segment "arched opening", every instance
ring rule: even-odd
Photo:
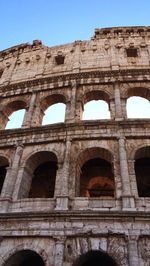
[[[42,115],[41,114],[42,120],[42,125],[52,124],[57,123],[64,122],[65,120],[66,101],[65,97],[62,95],[57,94],[59,95],[54,94],[54,95],[49,96],[45,98],[41,101],[41,105]]]
[[[13,266],[11,265],[18,266],[34,266],[32,265],[41,266],[45,266],[45,264],[43,260],[40,255],[39,256],[36,252],[29,250],[21,250],[14,254],[8,259],[4,265],[5,266]]]
[[[114,177],[112,166],[112,160],[111,156],[107,150],[103,149],[95,148],[96,149],[92,148],[85,151],[85,154],[82,154],[78,157],[80,157],[80,168],[78,163],[78,166],[77,166],[79,177],[78,179],[80,184],[78,190],[79,196],[83,197],[87,197],[110,198],[114,197],[115,190]],[[84,155],[86,159],[84,163],[84,157]],[[82,160],[83,162],[81,165]]]
[[[16,111],[15,111],[10,115],[8,119],[10,120],[8,122],[5,129],[21,128],[22,126],[23,121],[25,113],[26,110],[24,109]]]
[[[98,250],[91,250],[86,253],[79,256],[73,264],[73,266],[101,266],[99,265],[106,266],[117,266],[117,264],[115,260],[109,255],[105,252]]]
[[[55,181],[57,168],[57,162],[55,161],[49,161],[39,165],[35,170],[33,174],[33,177],[29,194],[30,199],[31,198],[53,198],[54,196]]]
[[[7,171],[7,167],[9,166],[8,160],[4,157],[0,156],[0,195],[1,193],[4,182]]]
[[[34,154],[27,160],[26,165],[24,169],[22,184],[19,197],[24,198],[50,198],[54,197],[54,193],[55,185],[56,174],[58,167],[57,159],[56,155],[52,152],[45,151],[41,151]]]
[[[138,193],[139,197],[150,197],[150,147],[143,147],[136,152],[135,157],[135,172],[136,176],[137,184]]]
[[[82,120],[88,120],[105,119],[110,119],[111,115],[110,116],[109,105],[109,99],[108,95],[104,92],[100,91],[91,91],[86,94],[83,99],[83,107]]]
[[[42,125],[46,125],[51,124],[63,122],[65,121],[65,113],[66,105],[62,103],[57,103],[55,104],[54,104],[46,109],[45,113],[43,117]]]
[[[84,105],[83,117],[82,120],[89,120],[106,119],[110,119],[110,113],[108,104],[105,101],[101,100],[94,100],[90,101]]]
[[[129,97],[127,101],[127,117],[130,118],[150,118],[150,104],[149,100],[146,99],[142,97],[136,96],[131,96],[133,97]]]
[[[25,102],[23,101],[21,101],[17,100],[19,101],[14,101],[10,103],[5,107],[3,111],[6,117],[8,117],[8,121],[5,128],[6,129],[20,128],[22,125],[24,118],[25,112],[27,107]]]

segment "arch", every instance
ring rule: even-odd
[[[7,158],[3,156],[0,155],[0,195],[3,187],[3,186],[7,171],[7,167],[9,166],[9,162]]]
[[[82,116],[81,116],[83,120],[87,120],[104,119],[110,119],[109,104],[109,96],[106,92],[97,90],[93,90],[93,91],[88,92],[83,96],[82,105],[83,111]]]
[[[150,88],[143,87],[139,86],[140,87],[129,87],[126,92],[125,97],[127,98],[135,96],[143,97],[144,98],[150,100]]]
[[[121,89],[121,96],[126,99],[133,96],[139,96],[147,99],[150,100],[150,85],[148,83],[144,82],[137,82],[135,83],[126,83],[122,84]]]
[[[48,97],[43,97],[40,102],[40,105],[43,112],[49,107],[54,104],[58,103],[62,103],[66,104],[66,97],[64,95],[60,94],[53,94],[51,95],[46,96]]]
[[[77,182],[76,187],[77,195],[87,197],[114,197],[114,191],[115,193],[114,184],[114,178],[112,162],[113,162],[113,157],[111,153],[107,150],[103,148],[100,148],[97,147],[93,148],[87,149],[80,154],[78,158],[77,165]]]
[[[35,198],[49,198],[54,197],[54,193],[56,174],[58,167],[58,161],[56,156],[53,152],[47,151],[40,151],[31,155],[27,160],[25,164],[21,191],[19,197],[28,198],[26,197]],[[26,185],[25,187],[24,185],[24,181]]]
[[[43,258],[36,252],[32,250],[28,249],[26,249],[18,251],[10,256],[4,264],[3,266],[9,266],[13,265],[26,266],[26,265],[30,266],[34,265],[39,266],[45,266],[45,264]]]
[[[135,161],[134,166],[136,178],[137,184],[138,193],[139,197],[150,197],[150,146],[146,146],[137,150],[135,154]]]
[[[111,163],[113,162],[113,156],[111,151],[102,147],[91,147],[89,148],[88,148],[84,150],[78,155],[77,162],[80,167],[84,166],[83,165],[86,161],[91,159],[95,157],[100,157],[100,158],[105,160]]]
[[[5,265],[5,264],[8,260],[11,257],[15,254],[23,250],[28,250],[32,251],[36,253],[42,258],[46,265],[47,265],[48,255],[45,249],[40,245],[36,241],[36,243],[33,241],[27,240],[26,242],[22,241],[22,243],[17,245],[14,245],[13,248],[9,249],[8,252],[1,257],[0,258],[0,265]]]
[[[106,101],[109,105],[109,96],[106,92],[99,90],[92,90],[94,91],[90,91],[84,94],[83,99],[83,104],[85,104],[90,101],[93,100],[101,100],[99,99]]]
[[[147,101],[147,99],[140,96],[141,97],[137,96],[132,96],[127,99],[126,109],[127,111],[127,117],[130,118],[150,118],[150,103],[148,99]]]
[[[5,121],[3,121],[4,128],[6,125],[6,128],[14,128],[21,127],[21,126],[23,122],[24,115],[27,108],[27,103],[25,101],[21,100],[14,100],[16,101],[12,101],[5,106],[2,111],[5,117]],[[18,113],[17,113],[17,119],[15,116],[13,120],[12,114],[13,115],[14,115],[16,111],[17,112],[22,111],[21,110],[23,111],[22,114]],[[16,127],[16,123],[17,121],[17,125]],[[18,120],[19,117],[19,121]],[[7,122],[8,120],[8,124]],[[19,116],[18,115],[19,114]]]
[[[101,265],[106,266],[117,266],[115,259],[114,259],[107,253],[103,251],[99,250],[91,250],[81,255],[75,260],[72,266],[97,266]]]
[[[65,118],[66,100],[65,96],[60,94],[52,94],[42,99],[40,104],[42,113],[41,116],[41,121],[42,125],[51,124],[60,122],[64,122]]]

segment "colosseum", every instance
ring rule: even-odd
[[[88,41],[77,40],[72,43],[53,47],[46,47],[40,40],[35,40],[32,44],[24,43],[7,49],[0,52],[0,266],[70,266],[74,265],[83,266],[95,265],[112,266],[150,266],[150,118],[128,117],[127,102],[133,97],[139,97],[148,102],[150,98],[150,27],[140,27],[121,27],[96,29],[93,37]],[[107,117],[101,109],[99,118],[83,118],[87,104],[94,101],[104,103],[107,108]],[[64,107],[64,121],[42,123],[48,109],[59,104]],[[23,124],[17,128],[7,128],[11,115],[19,111],[24,111]],[[142,108],[139,104],[139,108],[142,113]]]

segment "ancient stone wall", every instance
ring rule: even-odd
[[[36,263],[42,265],[72,266],[74,261],[82,254],[86,253],[90,250],[98,250],[106,252],[120,265],[129,266],[145,266],[150,264],[150,221],[150,182],[148,177],[150,173],[150,119],[128,119],[127,114],[127,101],[129,97],[140,96],[150,101],[150,27],[129,27],[124,28],[97,29],[90,41],[77,41],[73,43],[54,47],[47,47],[37,40],[30,44],[22,44],[0,52],[0,214],[0,266],[23,265],[32,259],[28,264]],[[85,105],[89,100],[104,100],[108,105],[110,113],[110,119],[89,120],[82,120]],[[42,125],[44,114],[47,108],[56,103],[62,103],[66,105],[64,122],[46,125]],[[25,109],[22,127],[15,129],[5,129],[10,115],[19,109]],[[138,175],[135,169],[141,169],[145,171],[140,170]]]

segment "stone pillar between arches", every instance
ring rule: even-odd
[[[12,166],[8,168],[8,169],[4,182],[2,190],[1,195],[2,198],[6,198],[9,202],[11,202],[13,198],[13,193],[15,188],[17,176],[19,167],[19,163],[22,155],[23,149],[23,145],[21,145],[19,144],[16,149],[15,154],[13,160]],[[8,203],[7,210],[9,206],[9,204]]]
[[[120,137],[119,140],[119,150],[120,168],[121,173],[122,187],[122,208],[125,209],[135,208],[135,201],[133,196],[131,192],[131,188],[129,175],[127,159],[126,151],[125,146],[125,139],[124,137]]]

